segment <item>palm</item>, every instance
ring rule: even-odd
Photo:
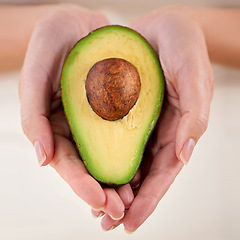
[[[30,40],[21,76],[19,87],[21,106],[22,124],[24,132],[33,143],[37,141],[40,145],[41,151],[41,155],[45,155],[40,163],[44,165],[50,164],[71,187],[76,194],[95,209],[104,208],[106,212],[117,218],[121,217],[124,210],[124,206],[127,202],[121,199],[115,190],[103,189],[99,183],[89,175],[83,163],[80,159],[77,149],[72,139],[61,101],[60,86],[60,78],[61,70],[64,60],[72,46],[80,39],[96,28],[108,24],[107,19],[101,14],[73,5],[66,4],[55,7],[36,25]],[[110,199],[107,203],[106,204],[106,199]],[[131,189],[126,189],[128,193]]]

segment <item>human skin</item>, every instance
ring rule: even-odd
[[[133,232],[150,216],[182,168],[189,160],[195,145],[207,127],[210,105],[213,93],[213,79],[210,60],[217,63],[239,67],[240,46],[238,40],[240,36],[239,27],[239,10],[230,9],[226,10],[175,6],[159,9],[135,20],[131,26],[143,35],[151,44],[159,56],[166,79],[166,96],[163,110],[153,135],[148,144],[140,170],[132,182],[118,189],[104,188],[90,176],[80,159],[71,137],[61,104],[59,81],[62,64],[66,55],[75,42],[95,28],[108,24],[107,19],[100,14],[77,6],[68,5],[50,5],[34,7],[23,7],[15,9],[0,8],[0,12],[12,11],[17,14],[13,22],[9,19],[9,28],[2,24],[6,18],[7,14],[0,14],[0,28],[5,29],[4,43],[0,48],[0,62],[5,62],[1,70],[13,69],[21,65],[26,53],[19,83],[19,92],[21,107],[21,119],[24,132],[35,147],[39,161],[42,166],[50,164],[72,188],[75,193],[93,208],[92,212],[96,217],[105,214],[101,222],[102,227],[106,230],[112,229],[122,223],[128,232]],[[7,29],[16,29],[20,23],[25,26],[17,36]],[[15,47],[15,52],[11,50],[13,45],[12,38],[24,35]],[[9,58],[7,48],[11,54]]]
[[[48,8],[47,6],[37,7],[39,6],[16,6],[0,5],[0,28],[1,32],[0,37],[0,72],[5,72],[14,70],[18,69],[22,66],[24,59],[25,54],[28,44],[30,38],[36,23],[40,19],[41,19],[46,12]]]
[[[238,40],[240,36],[240,11],[233,9],[211,9],[176,6],[165,7],[140,17],[133,22],[131,26],[143,35],[151,44],[159,56],[166,79],[166,94],[165,101],[161,115],[154,133],[147,146],[142,164],[140,168],[141,176],[140,184],[139,188],[134,190],[135,197],[130,207],[126,212],[124,218],[119,221],[113,221],[108,215],[104,216],[101,222],[102,226],[105,230],[110,230],[122,223],[127,232],[133,232],[149,217],[154,210],[173,182],[183,166],[182,162],[186,164],[189,160],[195,145],[201,136],[207,128],[211,100],[213,95],[214,83],[210,62],[236,67],[240,67],[240,43]],[[97,215],[100,213],[93,211],[93,214]]]
[[[39,7],[43,14],[36,22],[29,41],[23,66],[21,72],[19,84],[19,94],[21,106],[21,118],[23,131],[35,147],[40,166],[45,166],[50,164],[69,185],[77,195],[93,208],[97,209],[101,209],[114,219],[118,219],[123,216],[125,208],[128,207],[133,199],[133,193],[129,184],[117,189],[103,187],[92,177],[88,173],[83,163],[80,158],[72,138],[64,113],[61,101],[60,90],[60,78],[61,68],[68,53],[75,43],[94,29],[108,24],[108,20],[101,14],[75,5],[63,4],[65,5],[58,5]],[[39,11],[36,7],[31,10]],[[25,14],[27,15],[28,9],[25,9]]]

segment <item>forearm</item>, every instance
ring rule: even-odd
[[[195,16],[201,25],[205,35],[208,50],[210,58],[213,63],[221,64],[240,68],[240,8],[232,9],[227,9],[195,8]]]
[[[34,27],[39,20],[47,11],[49,7],[47,6],[1,6],[0,9],[0,68],[0,72],[12,70],[20,68],[23,62],[29,39],[34,28]]]

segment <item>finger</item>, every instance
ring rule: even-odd
[[[123,203],[125,207],[125,209],[128,209],[131,205],[133,201],[134,197],[131,187],[129,184],[127,184],[123,186],[116,189],[117,192]],[[101,221],[101,225],[104,230],[107,231],[108,231],[113,229],[122,223],[123,219],[123,217],[120,218],[122,219],[117,220],[109,216],[110,215],[105,215]],[[94,214],[99,215],[101,214],[98,212],[94,212]]]
[[[124,204],[121,199],[117,192],[112,188],[104,188],[104,192],[106,196],[106,201],[105,206],[103,210],[105,213],[109,215],[112,219],[117,220],[122,219],[124,216],[124,212],[125,208]]]
[[[207,129],[210,110],[210,106],[213,93],[213,77],[210,65],[206,55],[203,55],[201,59],[205,56],[206,59],[199,62],[193,64],[192,69],[188,69],[184,70],[179,73],[178,80],[178,87],[180,108],[180,112],[181,116],[176,135],[176,154],[179,159],[186,165],[191,157],[193,150],[196,144],[199,139]],[[179,87],[180,83],[183,87]]]
[[[152,166],[148,175],[145,179],[141,186],[137,195],[134,200],[125,217],[123,222],[125,229],[129,232],[133,232],[149,217],[156,207],[158,203],[167,191],[177,175],[181,169],[183,165],[177,158],[174,151],[175,147],[175,143],[171,143],[159,151],[155,158]]]
[[[50,164],[69,185],[76,194],[88,204],[93,208],[99,210],[105,208],[106,197],[104,192],[101,186],[94,178],[90,176],[82,161],[80,160],[73,144],[68,140],[56,134],[55,141],[55,152],[54,157]]]
[[[123,219],[119,220],[113,220],[109,215],[105,215],[102,219],[101,222],[101,226],[103,230],[108,231],[112,230],[122,223]]]
[[[54,152],[54,146],[53,135],[50,123],[48,121],[51,108],[50,104],[53,96],[59,89],[60,69],[69,50],[77,40],[94,27],[94,25],[89,29],[85,23],[81,31],[77,29],[79,27],[75,21],[62,21],[62,13],[68,14],[62,9],[58,9],[41,21],[36,27],[31,37],[25,59],[19,83],[19,92],[21,107],[21,119],[23,131],[35,147],[40,166],[48,164],[52,159]],[[87,11],[82,9],[84,15],[88,16]],[[107,20],[103,17],[100,24]]]
[[[53,132],[52,131],[51,125],[48,119],[49,118],[50,110],[51,87],[47,81],[48,77],[42,72],[38,74],[37,70],[34,71],[35,68],[29,69],[25,66],[22,72],[20,82],[19,88],[20,94],[21,116],[21,120],[22,128],[25,134],[33,144],[35,148],[40,166],[48,164],[51,160],[53,156],[54,150]],[[43,82],[45,79],[45,83]]]
[[[121,199],[125,207],[125,209],[128,209],[132,203],[132,202],[134,198],[133,192],[131,186],[128,184],[125,185],[120,187],[116,189],[116,191]]]
[[[53,69],[58,69],[58,66],[55,66],[57,57],[56,50],[56,43],[55,45],[54,52],[50,40],[49,43],[45,37],[46,33],[36,28],[30,40],[19,82],[19,91],[21,110],[21,119],[23,131],[35,147],[40,166],[48,164],[52,159],[54,152],[54,143],[52,130],[49,119],[51,108],[51,101],[54,93],[53,84],[54,86],[53,79],[55,77],[52,72]]]
[[[140,184],[141,176],[141,172],[139,168],[138,170],[134,177],[130,182],[130,186],[133,188],[137,188]]]
[[[167,92],[166,96],[169,103],[179,110],[180,114],[180,121],[177,129],[176,138],[176,155],[185,165],[189,160],[197,142],[207,128],[209,116],[211,100],[213,95],[214,81],[210,62],[204,37],[202,32],[197,25],[194,24],[189,26],[184,19],[180,19],[180,23],[174,22],[173,28],[163,28],[164,36],[169,40],[167,41],[159,40],[159,54],[161,63],[163,67],[166,80],[166,84]]]
[[[96,217],[100,217],[104,215],[105,213],[104,212],[100,210],[96,210],[92,208],[91,211],[93,216]]]
[[[21,107],[21,119],[23,131],[35,147],[40,166],[43,165],[47,165],[52,159],[54,152],[54,142],[52,130],[49,120],[51,109],[51,102],[55,94],[59,93],[61,67],[66,56],[69,50],[78,39],[78,35],[75,27],[71,27],[71,23],[75,25],[73,21],[63,22],[59,11],[55,11],[55,12],[42,20],[35,28],[30,39],[19,83],[19,92]]]

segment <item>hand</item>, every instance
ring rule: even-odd
[[[149,217],[156,207],[158,203],[167,191],[184,165],[188,162],[195,146],[197,142],[206,129],[208,122],[210,107],[210,103],[212,98],[214,85],[212,72],[207,50],[204,34],[194,15],[190,9],[182,7],[167,7],[153,12],[137,19],[133,22],[132,27],[142,34],[151,44],[159,56],[166,80],[166,93],[165,100],[160,118],[146,149],[140,170],[141,174],[141,184],[139,188],[134,190],[135,197],[130,207],[126,212],[125,217],[119,221],[115,221],[107,216],[104,216],[101,223],[103,228],[107,230],[111,229],[123,223],[125,228],[128,232],[133,232]]]
[[[80,159],[74,143],[66,120],[61,102],[60,89],[60,75],[63,62],[69,51],[77,41],[86,35],[91,31],[101,26],[108,24],[108,20],[100,14],[75,5],[64,4],[50,6],[41,19],[36,25],[31,37],[22,70],[19,85],[19,91],[21,107],[21,115],[22,127],[26,135],[34,145],[40,165],[43,166],[50,164],[72,188],[75,193],[87,203],[95,209],[101,209],[115,219],[121,218],[126,207],[129,207],[133,199],[133,194],[129,184],[116,190],[109,188],[102,188],[100,184],[89,175],[84,165]]]

